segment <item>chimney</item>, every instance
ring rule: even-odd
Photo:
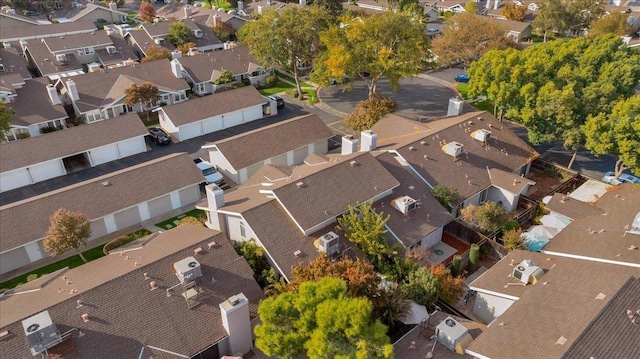
[[[191,7],[187,5],[188,6],[185,6],[184,10],[184,14],[185,18],[190,18],[190,17],[192,13],[192,11]]]
[[[495,10],[499,9],[500,5],[500,0],[495,0],[494,10],[495,8]]]
[[[181,65],[178,60],[175,59],[171,61],[171,70],[175,77],[179,79],[183,78],[183,75],[181,69]]]
[[[61,101],[56,89],[52,84],[50,84],[45,87],[47,87],[47,91],[52,104],[55,105],[61,104]]]
[[[208,218],[206,223],[207,227],[215,230],[222,231],[222,228],[224,221],[221,214],[218,214],[217,210],[225,206],[224,193],[222,189],[214,183],[213,183],[205,186],[205,191],[207,196],[208,208],[207,212]]]
[[[175,50],[171,52],[172,60],[174,60],[182,57],[182,52],[178,50]]]
[[[245,354],[252,348],[252,333],[249,310],[248,300],[242,292],[219,304],[221,312],[222,323],[229,336],[228,347],[229,345],[229,352]]]
[[[358,151],[358,138],[357,140],[354,136],[348,135],[346,135],[342,137],[341,155],[346,155],[351,154]]]
[[[238,1],[237,4],[237,9],[238,11],[242,11],[244,8],[244,2],[242,1]]]
[[[113,11],[117,11],[117,3],[113,1],[110,1],[108,5],[110,10]]]
[[[464,101],[458,98],[451,98],[449,101],[447,116],[457,116],[462,114],[463,109]]]
[[[72,100],[75,101],[79,101],[79,94],[76,85],[74,81],[70,79],[71,80],[67,80],[67,87],[68,93]]]
[[[214,14],[213,19],[213,26],[216,27],[221,20],[221,18],[219,14]]]
[[[377,134],[374,133],[370,130],[365,130],[361,132],[361,140],[360,138],[361,147],[360,151],[365,152],[375,150],[377,149]]]
[[[259,15],[262,15],[263,11],[263,7],[260,5],[258,6],[257,7],[257,11]]]

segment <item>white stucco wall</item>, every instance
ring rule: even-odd
[[[486,293],[481,292],[477,292],[473,312],[487,324],[506,311],[516,300],[509,299]]]
[[[507,212],[511,212],[516,209],[519,196],[517,196],[513,193],[507,190],[497,187],[493,186],[488,189],[487,195],[487,201],[493,201],[491,202],[501,203],[501,205]]]

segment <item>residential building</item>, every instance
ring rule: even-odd
[[[20,22],[27,25],[23,26],[15,22],[7,21],[7,17],[0,13],[0,17],[3,21],[0,21],[0,41],[3,42],[4,47],[7,48],[6,44],[9,43],[13,47],[20,47],[18,43],[21,40],[31,40],[52,37],[68,36],[73,34],[88,33],[96,31],[96,25],[90,21],[80,21],[64,23],[50,24],[39,24],[26,23]]]
[[[169,106],[164,106],[157,109],[161,127],[179,141],[185,140],[260,119],[276,104],[270,105],[264,97],[252,86],[246,86],[212,95],[193,99],[187,102]]]
[[[222,49],[224,45],[206,24],[197,23],[190,19],[184,19],[177,21],[161,21],[141,25],[139,30],[129,32],[124,36],[137,53],[146,56],[146,51],[149,46],[154,44],[165,47],[170,51],[175,50],[175,45],[170,42],[170,28],[173,23],[179,22],[185,25],[192,31],[193,35],[190,41],[196,44],[195,49],[201,52]]]
[[[68,13],[65,16],[62,20],[65,21],[90,21],[99,25],[109,23],[126,23],[128,19],[127,16],[127,12],[118,10],[116,2],[110,1],[107,7],[94,3],[89,2],[80,6],[77,6]]]
[[[113,251],[108,255],[73,269],[63,269],[4,293],[0,306],[0,332],[5,333],[2,337],[2,356],[21,358],[43,355],[53,357],[97,359],[118,358],[219,358],[224,355],[246,354],[252,347],[251,320],[255,318],[259,301],[264,298],[262,291],[253,278],[253,272],[245,260],[236,253],[231,243],[219,233],[203,227],[186,224],[162,233],[156,233]],[[31,339],[46,332],[45,341]],[[182,267],[197,268],[190,272]],[[194,275],[190,280],[185,274]]]
[[[0,207],[0,232],[4,235],[0,245],[0,275],[50,256],[43,247],[42,240],[49,226],[49,216],[61,207],[76,212],[84,213],[91,221],[92,234],[89,243],[107,234],[126,229],[138,224],[142,221],[159,216],[178,208],[192,204],[200,199],[199,185],[203,180],[203,176],[186,153],[176,153],[121,170]]]
[[[18,52],[16,48],[8,48],[0,49],[0,101],[8,103],[16,99],[17,94],[16,90],[22,88],[26,81],[32,78],[30,73],[27,68],[27,65],[23,57]]]
[[[268,8],[273,8],[277,11],[279,11],[287,6],[298,6],[298,3],[286,3],[275,0],[262,0],[260,1],[250,1],[243,3],[242,10],[245,14],[252,17],[256,15],[254,12],[258,14],[258,15],[262,13],[262,11]]]
[[[532,31],[532,26],[530,22],[523,22],[491,17],[486,17],[491,21],[503,27],[507,30],[507,36],[511,38],[516,42],[521,42],[530,39]]]
[[[302,164],[305,159],[313,153],[322,154],[328,152],[328,140],[335,135],[316,114],[311,114],[294,118],[221,140],[214,143],[205,144],[202,148],[208,150],[210,161],[218,170],[235,183],[240,184],[246,181],[261,168],[266,164],[290,166]]]
[[[209,9],[197,6],[193,6],[180,2],[171,2],[156,10],[157,17],[167,20],[174,20],[191,19],[198,23],[204,24],[210,27],[214,27],[218,20],[229,24],[237,31],[250,18],[244,11],[244,2],[240,1],[238,4],[238,10],[229,10],[213,8]]]
[[[0,144],[0,192],[3,192],[74,172],[81,169],[91,167],[146,151],[147,149],[144,137],[149,132],[140,120],[137,114],[129,114],[107,121],[103,121],[95,124],[78,126],[27,139]]]
[[[446,0],[444,1],[436,1],[434,7],[439,12],[452,12],[456,13],[461,12],[466,12],[465,8],[466,2],[457,0]]]

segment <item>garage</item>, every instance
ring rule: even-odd
[[[262,106],[253,106],[255,107],[248,108],[243,110],[244,114],[244,121],[245,123],[250,122],[263,117],[263,113]]]
[[[186,124],[179,127],[179,136],[181,141],[187,140],[193,138],[203,135],[200,122],[196,122],[194,123]]]
[[[172,205],[170,195],[166,195],[159,198],[149,201],[148,205],[150,217],[152,218],[160,215],[172,210]]]
[[[87,153],[82,153],[67,157],[62,159],[64,167],[67,173],[71,173],[80,170],[91,167],[91,164]]]
[[[217,116],[212,118],[206,119],[202,121],[202,125],[204,134],[210,133],[221,130],[225,127],[223,127],[222,117],[221,116]]]
[[[92,165],[95,166],[112,161],[116,160],[119,158],[117,146],[116,144],[111,144],[103,146],[88,151]]]
[[[0,192],[5,192],[17,188],[29,185],[32,183],[27,168],[22,168],[20,169],[14,170],[0,173]]]
[[[309,154],[308,146],[305,146],[305,147],[294,150],[294,156],[293,154],[294,160],[294,164],[299,164],[304,162],[304,160]]]
[[[46,180],[52,178],[64,175],[65,171],[60,159],[52,160],[38,163],[29,167],[29,171],[34,183]]]
[[[241,110],[239,110],[223,115],[224,123],[225,128],[227,128],[239,125],[243,123],[243,114]]]
[[[141,219],[138,206],[136,206],[116,213],[115,212],[114,216],[117,228],[121,229],[129,227],[141,222]]]
[[[147,151],[146,150],[146,145],[143,137],[136,137],[130,139],[118,142],[117,144],[120,157],[121,158]]]

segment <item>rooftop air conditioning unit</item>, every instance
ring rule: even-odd
[[[438,341],[450,350],[459,354],[463,355],[466,348],[473,340],[466,327],[458,322],[450,316],[436,326],[436,337]]]
[[[512,276],[520,281],[526,285],[529,284],[536,284],[539,279],[544,274],[544,270],[538,266],[533,263],[532,261],[527,259],[528,260],[524,260],[513,269]]]
[[[197,29],[198,30],[194,30],[194,33],[195,37],[199,39],[203,37],[203,32],[201,30]]]
[[[464,149],[462,144],[458,142],[454,141],[452,141],[442,146],[442,150],[447,154],[451,155],[455,158],[459,156],[464,153]]]
[[[491,136],[491,132],[485,129],[478,129],[480,130],[473,131],[470,136],[475,139],[481,142],[485,143],[489,140]]]
[[[412,210],[416,208],[417,208],[417,202],[412,198],[408,196],[404,196],[394,199],[392,202],[393,207],[400,212],[406,215],[407,214]]]
[[[61,336],[51,318],[48,311],[44,311],[22,321],[23,329],[29,343],[31,352],[34,356],[60,343],[61,341]]]
[[[5,72],[6,70],[3,64],[0,64],[0,72]]]
[[[160,45],[164,45],[165,43],[165,39],[163,38],[155,38],[154,41],[155,44]]]
[[[319,238],[318,245],[318,251],[326,253],[327,256],[331,256],[335,254],[339,253],[339,236],[332,231],[324,235]]]
[[[114,46],[108,46],[107,45],[106,50],[108,54],[113,54],[117,53],[117,48]]]
[[[56,56],[56,60],[59,62],[67,62],[68,60],[66,55],[64,54],[57,54]]]
[[[201,267],[198,261],[193,257],[191,256],[184,259],[174,263],[174,269],[179,280],[182,284],[193,281],[202,276]]]

